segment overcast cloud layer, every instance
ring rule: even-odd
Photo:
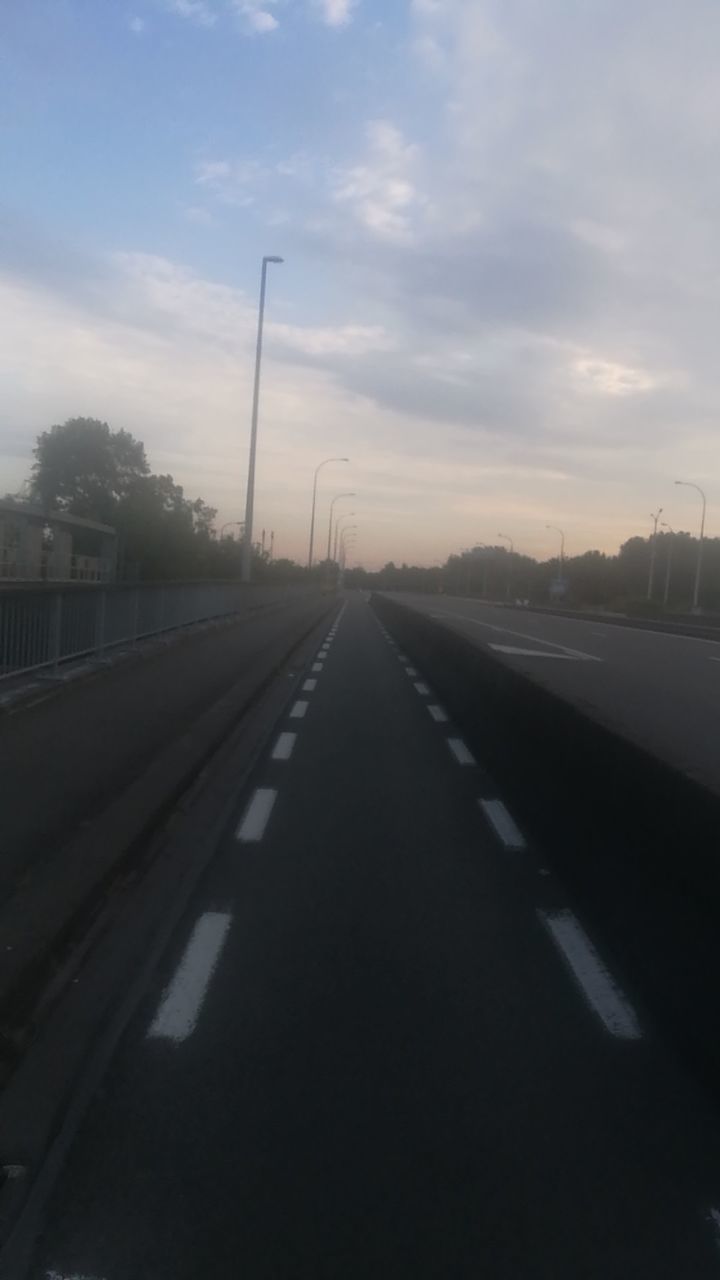
[[[716,310],[720,296],[718,177],[720,7],[701,0],[679,6],[666,0],[417,0],[392,6],[361,0],[139,0],[126,12],[93,16],[80,0],[46,3],[1,19],[4,116],[10,120],[6,191],[14,193],[0,217],[0,356],[4,489],[14,489],[27,472],[35,432],[74,413],[97,415],[144,438],[152,463],[219,508],[222,521],[242,510],[259,257],[263,252],[284,254],[270,281],[257,511],[261,523],[276,530],[279,551],[302,558],[313,466],[328,454],[351,454],[327,486],[357,490],[358,556],[368,566],[388,559],[433,561],[503,530],[534,555],[555,551],[545,523],[565,525],[569,551],[616,545],[649,527],[648,513],[660,503],[676,528],[696,528],[692,491],[672,489],[675,476],[708,484],[710,533],[720,532],[714,486],[720,460]]]

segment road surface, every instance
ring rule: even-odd
[[[91,1276],[95,1280],[178,1280],[237,1276],[247,1280],[366,1280],[370,1276],[512,1280],[699,1280],[720,1276],[720,1126],[714,1107],[672,1057],[622,978],[603,963],[603,939],[589,937],[566,894],[479,767],[425,680],[384,632],[368,603],[355,594],[306,672],[245,794],[211,868],[131,1022],[47,1204],[45,1226],[29,1273],[36,1280]]]
[[[580,707],[598,721],[621,734],[713,790],[720,791],[720,642],[660,633],[598,621],[586,621],[488,605],[459,597],[388,592],[388,597],[436,619]]]

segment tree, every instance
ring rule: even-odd
[[[113,524],[118,503],[127,497],[139,480],[150,474],[143,444],[124,430],[112,431],[107,423],[95,419],[77,417],[41,433],[33,452],[36,460],[32,468],[31,495],[48,509],[61,510],[78,516]]]

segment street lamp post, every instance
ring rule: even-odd
[[[341,526],[342,522],[355,516],[356,512],[351,512],[346,515],[337,519],[335,523],[335,529],[333,547],[333,560],[337,563],[338,540],[338,536],[341,531]],[[351,527],[355,528],[358,526],[353,526]]]
[[[268,264],[282,264],[283,258],[276,256],[264,256],[262,263],[254,383],[247,490],[246,496],[245,533],[242,549],[241,581],[249,584],[251,577],[253,521],[256,453],[262,347],[267,271]]]
[[[666,608],[668,604],[671,573],[673,552],[675,540],[675,530],[667,522],[662,522],[662,527],[668,530],[671,536],[668,548],[664,592],[663,603]]]
[[[333,457],[326,459],[317,466],[314,474],[312,507],[309,544],[308,565],[308,570],[312,569],[312,561],[313,555],[316,502],[318,475],[322,467],[332,462],[349,462],[348,458]]]
[[[565,535],[563,530],[559,527],[548,524],[545,528],[557,532],[560,536],[559,578],[560,583],[564,585],[564,571],[565,549]]]
[[[244,522],[240,521],[227,521],[221,526],[220,537],[221,541],[223,537],[225,529],[232,526],[238,526],[241,530],[244,526]]]
[[[693,488],[700,494],[702,501],[702,511],[699,544],[693,600],[693,612],[697,612],[699,605],[699,593],[701,574],[706,508],[706,496],[703,490],[696,483],[676,480],[674,484]]]
[[[514,553],[514,543],[511,537],[501,532],[496,535],[510,544],[510,558],[508,573],[506,588],[506,601],[510,596],[510,591],[512,576],[512,557]]]
[[[327,554],[326,559],[330,561],[330,556],[332,541],[333,513],[335,502],[344,498],[356,496],[355,491],[337,494],[332,500],[330,506],[330,510],[327,545]]]
[[[347,526],[342,532],[340,540],[340,551],[341,561],[339,565],[341,572],[345,570],[348,547],[354,545],[356,538],[356,534],[351,530],[357,530],[357,525],[352,526]],[[349,540],[345,537],[349,532],[351,535]]]
[[[659,518],[662,513],[663,509],[660,507],[656,513],[651,513],[650,517],[653,521],[653,534],[652,538],[647,596],[648,602],[652,599],[656,558],[657,540],[657,529]]]

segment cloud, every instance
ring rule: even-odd
[[[256,190],[265,183],[270,174],[269,169],[256,161],[235,161],[222,159],[198,162],[195,171],[195,184],[206,188],[221,203],[242,208],[247,207],[254,203]]]
[[[172,12],[191,21],[196,25],[209,28],[215,25],[217,21],[217,14],[205,0],[165,0],[167,8]]]
[[[183,214],[186,220],[195,225],[207,228],[214,228],[217,224],[217,220],[209,210],[201,206],[191,206],[184,207]]]
[[[240,20],[241,26],[245,31],[254,34],[268,34],[278,28],[279,22],[269,10],[268,5],[274,5],[278,0],[231,0],[231,7]]]
[[[333,186],[333,198],[336,203],[347,206],[359,222],[373,235],[392,240],[406,240],[411,236],[414,216],[422,200],[412,180],[420,148],[406,142],[400,130],[389,121],[379,119],[369,122],[366,130],[368,153],[363,162],[335,171]]]
[[[138,16],[133,16],[128,23],[129,28],[134,34],[139,35],[145,31],[147,25],[145,20]]]
[[[358,0],[315,0],[316,5],[325,24],[332,27],[341,27],[347,25],[352,21],[353,12]]]

